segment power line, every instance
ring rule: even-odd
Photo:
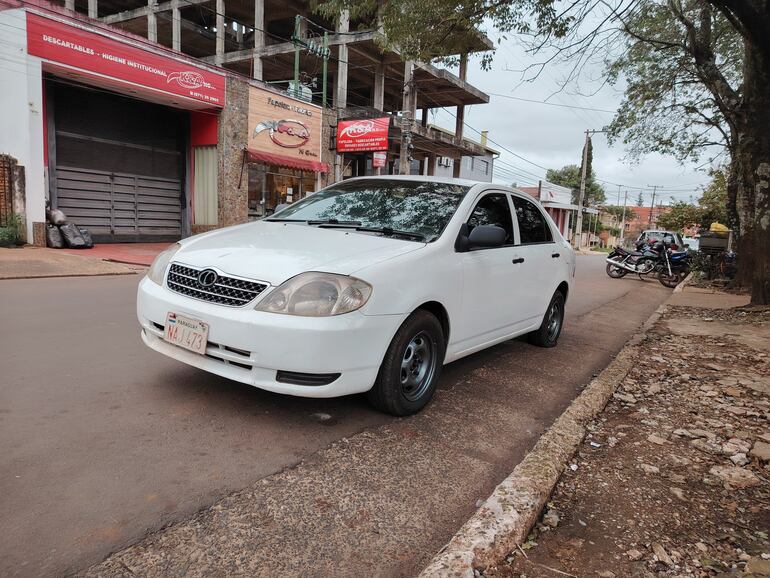
[[[587,107],[548,102],[547,101],[531,99],[509,95],[490,92],[486,92],[491,96],[493,96],[532,103],[577,110],[592,111],[613,114],[617,111]]]

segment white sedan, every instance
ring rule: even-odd
[[[143,341],[152,349],[192,366],[269,391],[308,397],[329,397],[366,392],[374,406],[397,416],[418,412],[432,397],[443,365],[524,333],[534,344],[550,348],[558,342],[575,267],[574,253],[540,205],[524,193],[502,186],[449,179],[386,176],[355,178],[329,186],[261,221],[221,229],[182,240],[159,255],[140,284],[136,303]]]

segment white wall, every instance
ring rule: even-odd
[[[42,71],[40,59],[27,55],[26,15],[23,9],[0,11],[0,89],[0,153],[11,154],[25,169],[26,183],[27,241],[32,242],[33,222],[45,222],[45,174],[44,165]]]

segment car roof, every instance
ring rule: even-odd
[[[469,187],[477,185],[491,185],[491,183],[487,183],[465,179],[420,175],[373,175],[371,176],[362,176],[345,179],[346,182],[361,180],[388,180],[386,181],[400,180],[414,182],[433,182],[447,184],[452,184]]]

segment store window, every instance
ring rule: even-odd
[[[272,214],[278,204],[295,202],[314,192],[316,187],[316,174],[313,172],[287,168],[259,163],[251,163],[249,167],[248,205],[250,218],[258,218]]]

